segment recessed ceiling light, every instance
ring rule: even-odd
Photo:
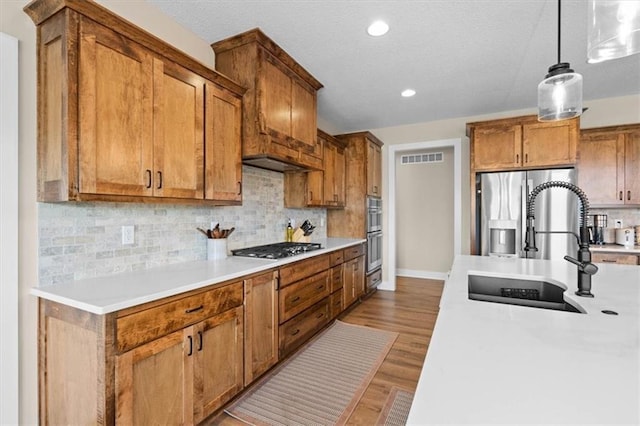
[[[368,27],[367,31],[369,35],[374,36],[381,36],[387,33],[389,29],[389,26],[384,22],[379,20],[374,22]]]
[[[411,97],[415,95],[416,93],[416,91],[412,89],[407,89],[401,92],[401,94],[402,97]]]

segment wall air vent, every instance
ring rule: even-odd
[[[404,165],[424,163],[439,163],[443,162],[443,152],[436,152],[432,153],[426,153],[406,155],[401,155],[401,164]]]

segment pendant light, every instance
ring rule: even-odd
[[[570,68],[570,64],[566,62],[561,62],[560,50],[561,46],[561,0],[558,0],[558,62],[550,67],[545,78],[538,86],[538,121],[556,121],[574,118],[582,115],[582,76]]]
[[[640,1],[634,0],[589,0],[587,63],[597,63],[612,59],[620,58],[640,52]]]

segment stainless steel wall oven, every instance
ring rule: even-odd
[[[370,273],[381,266],[382,262],[382,199],[375,197],[367,197],[367,273]]]

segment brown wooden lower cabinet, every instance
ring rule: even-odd
[[[382,282],[382,271],[383,270],[379,269],[371,273],[366,276],[366,282],[365,289],[366,293],[370,293],[376,289],[378,285]]]
[[[227,402],[243,389],[243,352],[244,314],[242,281],[207,289],[104,315],[97,315],[41,298],[39,329],[40,421],[44,424],[192,424],[200,422]]]
[[[278,362],[279,341],[278,336],[279,323],[278,316],[278,272],[273,270],[244,280],[245,330],[245,369],[244,374],[246,386]]]
[[[631,254],[623,254],[603,252],[592,252],[592,261],[596,263],[613,263],[620,264],[639,265],[639,256]]]
[[[344,263],[343,280],[343,307],[345,309],[354,303],[361,296],[365,293],[365,273],[364,256],[359,256]]]
[[[314,257],[243,278],[103,315],[98,315],[43,299],[39,303],[39,374],[40,418],[41,424],[198,424],[215,412],[284,357],[290,354],[356,301],[365,291],[364,258],[361,246]]]
[[[193,424],[202,421],[243,389],[243,307],[240,306],[168,335],[145,344],[118,356],[116,360],[116,422],[120,424]]]
[[[280,358],[284,357],[289,354],[322,328],[329,322],[329,306],[328,297],[325,298],[300,314],[280,326],[279,334],[280,338]]]

